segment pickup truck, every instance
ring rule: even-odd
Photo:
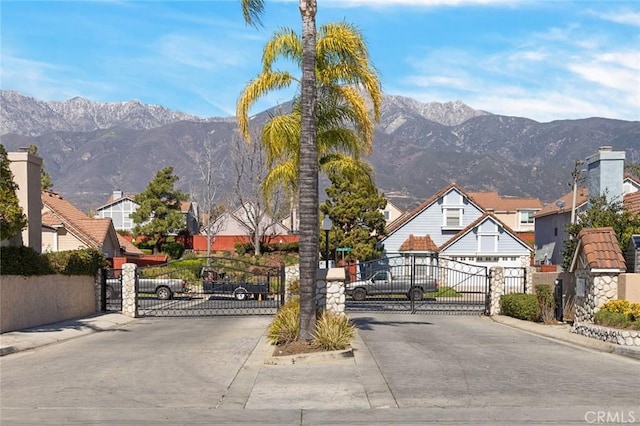
[[[176,293],[183,293],[187,291],[186,281],[181,279],[165,278],[148,278],[138,277],[138,293],[155,293],[158,299],[163,300],[169,300],[173,298]],[[106,282],[107,288],[106,290],[108,299],[121,297],[120,293],[122,288],[121,281],[121,277],[117,278],[107,278]]]
[[[424,276],[416,277],[412,281],[411,277],[404,277],[398,278],[394,277],[390,271],[378,271],[366,279],[346,283],[345,290],[346,294],[352,297],[354,301],[364,301],[368,296],[385,295],[383,294],[394,295],[399,294],[406,295],[410,300],[419,301],[423,300],[425,292],[436,292],[438,287],[437,281],[433,278]]]
[[[203,267],[201,271],[202,287],[204,293],[211,294],[233,295],[236,300],[243,301],[247,299],[251,296],[255,299],[262,297],[266,297],[269,288],[268,283],[253,283],[246,280],[238,280],[230,279],[225,273],[216,271],[209,267]]]

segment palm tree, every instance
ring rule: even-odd
[[[302,77],[300,81],[300,135],[298,191],[299,195],[300,211],[300,325],[299,340],[310,340],[314,331],[315,319],[315,297],[316,273],[319,257],[318,252],[319,230],[318,209],[319,205],[318,194],[318,150],[316,128],[316,22],[317,0],[300,0],[299,5],[302,22],[302,37],[301,48],[296,57],[302,69]],[[260,17],[264,10],[264,0],[241,0],[245,21],[253,25],[260,25]],[[278,73],[270,76],[267,72],[266,79],[272,83],[268,85],[272,89],[279,86],[278,78],[286,78],[286,74]],[[263,92],[254,94],[253,98],[257,99]],[[247,136],[248,122],[243,132]],[[263,58],[263,62],[269,63],[269,58]]]

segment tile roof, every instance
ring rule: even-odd
[[[437,252],[438,248],[429,235],[423,236],[414,236],[412,233],[402,244],[399,249],[400,252],[411,251],[426,251]]]
[[[497,192],[469,192],[468,195],[471,198],[480,206],[485,210],[492,209],[497,212],[506,212],[522,210],[526,209],[531,210],[540,210],[543,206],[542,202],[536,198],[524,198],[500,196]]]
[[[628,211],[636,214],[640,214],[640,190],[635,192],[624,195],[623,204]]]
[[[103,244],[107,237],[112,224],[110,218],[99,219],[97,218],[91,218],[78,209],[60,195],[50,191],[42,191],[41,196],[43,205],[42,220],[43,224],[50,226],[63,226],[70,232],[88,246],[92,248],[101,249]]]
[[[125,254],[132,255],[143,255],[144,253],[123,236],[119,234],[117,234],[118,241],[120,245],[119,246],[124,248]]]
[[[538,212],[534,216],[534,218],[571,211],[573,200],[573,191],[571,191],[561,197],[552,203],[550,203],[545,206]],[[581,187],[577,189],[576,206],[577,209],[588,201],[588,191],[587,187]],[[559,202],[564,203],[563,207],[557,207]]]
[[[624,258],[619,246],[615,233],[612,227],[604,227],[602,228],[583,228],[578,235],[579,245],[578,243],[577,253],[581,250],[590,269],[611,269],[625,271],[626,267]],[[575,266],[575,257],[573,263]]]

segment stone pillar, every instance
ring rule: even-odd
[[[285,301],[289,301],[293,295],[299,295],[299,282],[300,280],[299,265],[295,265],[291,266],[287,266],[285,269]],[[292,283],[296,281],[298,282],[298,288],[297,293],[290,292]]]
[[[525,274],[526,286],[525,293],[528,294],[532,294],[534,293],[533,282],[533,278],[534,268],[530,265],[525,267]]]
[[[577,271],[576,276],[579,284],[576,287],[576,322],[593,323],[595,313],[597,313],[601,306],[607,302],[618,298],[618,274],[587,274],[586,271]]]
[[[95,304],[95,308],[96,312],[101,312],[102,308],[101,299],[102,301],[102,295],[101,288],[102,284],[103,270],[99,269],[94,277],[94,284]]]
[[[500,315],[500,299],[504,292],[505,282],[504,267],[491,267],[490,271],[489,300],[489,315]]]
[[[136,289],[136,283],[137,265],[129,263],[122,264],[122,314],[135,318],[138,317],[138,297]]]
[[[339,315],[345,315],[345,278],[346,276],[344,268],[332,268],[328,269],[321,269],[317,270],[316,309],[320,311],[326,310]]]

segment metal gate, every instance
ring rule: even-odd
[[[351,312],[366,311],[402,311],[414,313],[473,314],[483,314],[488,312],[489,277],[487,267],[462,262],[434,255],[410,255],[386,258],[360,264],[355,276],[348,276],[346,287],[346,309]]]
[[[517,293],[527,293],[528,285],[527,281],[526,268],[520,267],[504,267],[504,294]]]
[[[138,304],[138,315],[143,316],[185,316],[274,315],[284,302],[284,267],[259,265],[232,258],[212,257],[176,261],[160,266],[143,267],[137,269],[136,285]]]
[[[121,269],[103,269],[102,274],[101,299],[102,302],[101,311],[115,311],[119,312],[122,311],[122,292]]]

